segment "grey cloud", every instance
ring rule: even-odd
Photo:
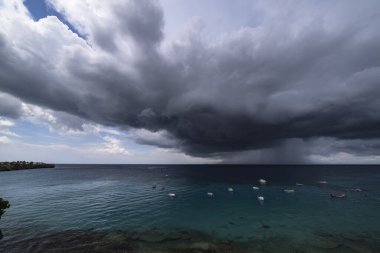
[[[114,12],[118,17],[119,22],[120,20],[120,26],[125,30],[135,39],[137,43],[154,44],[160,42],[163,36],[161,29],[163,24],[163,14],[156,1],[144,0],[139,1],[129,1],[122,3],[115,4],[114,8]]]
[[[123,5],[115,6],[114,13],[120,22],[107,38],[107,30],[94,28],[95,39],[103,50],[102,56],[94,57],[95,50],[66,35],[61,39],[68,45],[78,43],[74,53],[57,58],[46,55],[32,56],[26,60],[20,57],[6,35],[1,35],[0,46],[0,90],[11,94],[29,102],[74,115],[83,119],[110,126],[142,128],[155,132],[164,131],[177,141],[163,144],[157,139],[138,138],[137,142],[167,147],[172,145],[193,156],[222,156],[228,161],[243,160],[252,155],[263,161],[274,159],[279,162],[306,161],[307,152],[300,157],[289,151],[296,140],[307,140],[324,137],[340,140],[380,138],[380,103],[378,97],[380,93],[380,32],[378,28],[380,5],[375,1],[365,1],[360,8],[353,3],[339,2],[330,7],[327,1],[319,6],[303,4],[299,10],[290,4],[278,18],[270,18],[272,5],[264,10],[263,21],[255,27],[244,27],[227,35],[221,41],[209,42],[196,27],[186,35],[164,48],[160,47],[164,39],[162,31],[164,13],[154,1],[130,1],[128,11]],[[131,59],[123,57],[119,39],[133,38],[135,54]],[[53,44],[58,53],[64,50],[60,43]],[[58,71],[49,71],[51,66],[60,67]],[[65,73],[64,77],[59,75],[62,69]],[[348,149],[352,149],[352,145],[344,145]],[[118,48],[120,55],[113,53]],[[33,45],[34,40],[24,46]]]
[[[11,118],[19,118],[22,114],[22,106],[21,101],[7,94],[3,93],[0,92],[0,116],[3,116]]]
[[[83,126],[86,122],[86,121],[80,118],[64,112],[57,111],[53,113],[53,115],[56,119],[54,126],[58,131],[62,130],[67,132],[70,131],[74,131],[79,132],[84,131]]]
[[[310,141],[308,144],[311,148],[310,153],[323,156],[328,156],[335,153],[346,153],[351,154],[358,157],[363,156],[368,156],[366,157],[375,156],[379,156],[380,152],[380,138],[366,139],[341,139],[322,137],[324,138],[318,138]]]
[[[138,129],[140,130],[135,130],[130,137],[137,143],[145,145],[151,145],[163,148],[173,149],[178,148],[179,144],[178,140],[173,136],[171,134],[164,130],[162,130],[154,132],[146,131],[148,130]]]

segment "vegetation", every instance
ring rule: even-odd
[[[1,198],[0,199],[0,218],[1,220],[1,216],[5,213],[5,209],[9,208],[10,206],[9,202],[8,201]],[[0,238],[1,240],[3,236],[2,233],[1,228],[0,230]]]
[[[53,168],[56,166],[53,164],[49,164],[38,162],[32,162],[20,161],[17,161],[13,162],[0,162],[0,171],[5,171],[18,170],[29,169],[48,168]]]

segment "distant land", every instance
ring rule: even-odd
[[[55,164],[50,164],[39,162],[34,162],[18,161],[15,161],[11,162],[0,162],[0,171],[7,171],[20,170],[31,169],[50,168],[54,168],[55,166]]]

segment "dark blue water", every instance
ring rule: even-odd
[[[51,252],[96,252],[211,252],[380,252],[380,166],[257,166],[129,165],[60,165],[53,169],[24,170],[0,173],[0,196],[10,201],[12,207],[7,210],[0,223],[4,236],[0,243],[0,252]],[[331,199],[329,193],[346,193],[347,199]],[[261,177],[269,182],[264,187],[258,183]],[[294,189],[295,193],[283,193],[282,188]],[[262,203],[257,200],[258,194],[266,199]],[[175,198],[168,197],[169,192],[177,193]],[[206,192],[213,192],[215,197],[208,197]],[[228,187],[234,187],[234,193],[228,192]],[[351,192],[355,188],[361,188],[361,192]],[[260,190],[253,190],[252,186],[259,186]],[[320,185],[319,181],[328,181]],[[302,182],[302,186],[295,185]]]

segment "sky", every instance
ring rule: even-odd
[[[28,160],[61,163],[231,163],[287,164],[321,163],[332,164],[380,164],[380,2],[376,0],[313,0],[304,1],[288,0],[279,1],[265,0],[194,0],[114,0],[110,1],[90,0],[0,0],[0,160]]]

